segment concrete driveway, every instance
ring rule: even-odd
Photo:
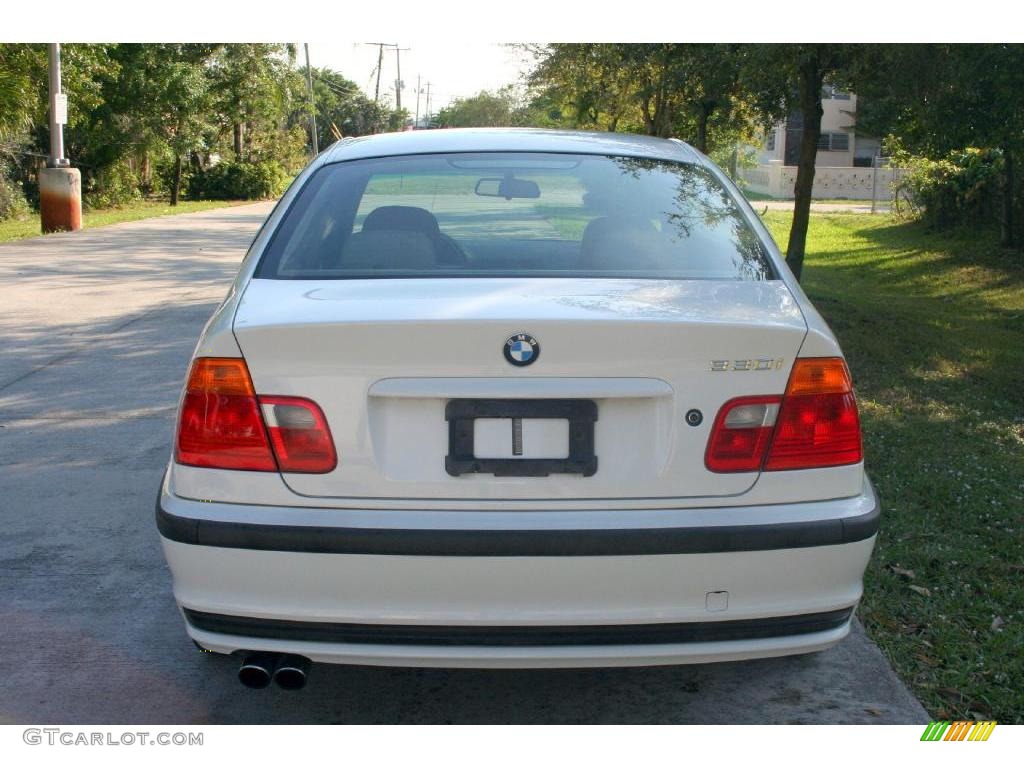
[[[550,723],[923,723],[927,715],[860,629],[835,649],[807,657],[687,667],[581,671],[474,671],[317,667],[304,692],[250,691],[237,684],[233,660],[198,652],[187,638],[173,600],[153,518],[153,501],[170,448],[175,400],[196,336],[226,288],[248,243],[271,206],[260,204],[144,221],[0,245],[0,657],[5,661],[0,691],[0,723],[324,723],[525,722]]]

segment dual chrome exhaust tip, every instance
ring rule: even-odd
[[[305,686],[311,663],[309,659],[300,655],[259,652],[251,652],[244,655],[238,673],[239,681],[245,686],[252,689],[262,689],[268,687],[273,680],[283,690],[299,690]]]

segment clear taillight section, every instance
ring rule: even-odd
[[[332,437],[321,409],[309,399],[290,397],[266,397],[260,396],[259,400],[278,464],[282,472],[311,473],[325,473],[333,470],[337,463]]]
[[[807,469],[858,463],[863,457],[859,417],[848,370],[842,358],[803,358],[796,361],[784,396],[772,395],[737,398],[724,404],[715,420],[705,457],[706,466],[713,472],[738,472]]]
[[[320,408],[312,401],[302,398],[269,396],[257,397],[244,360],[237,358],[198,358],[193,363],[181,408],[176,440],[175,460],[182,464],[201,467],[238,470],[322,473],[333,471],[337,464],[337,458],[328,426]]]
[[[778,396],[768,397],[755,396],[737,398],[729,401],[721,408],[714,423],[705,458],[706,466],[714,472],[744,472],[760,470],[769,444],[782,398]]]

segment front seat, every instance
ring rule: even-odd
[[[450,237],[441,233],[437,220],[433,214],[421,207],[392,205],[379,207],[369,213],[363,223],[362,232],[413,232],[423,235],[433,244],[436,254],[436,263],[443,265],[464,265],[467,261],[466,256]]]
[[[584,269],[609,270],[631,270],[657,268],[663,267],[665,251],[662,237],[652,221],[641,216],[623,215],[614,215],[594,219],[585,227],[580,246],[580,267]]]

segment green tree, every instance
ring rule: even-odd
[[[190,154],[205,148],[204,133],[209,129],[208,112],[212,100],[209,90],[209,84],[200,62],[190,61],[186,56],[168,63],[160,70],[161,79],[158,93],[160,122],[158,132],[170,148],[174,158],[173,175],[170,194],[170,205],[178,204],[182,183],[182,169],[184,158]]]
[[[750,114],[742,92],[741,68],[744,61],[738,46],[725,44],[556,44],[531,48],[538,62],[530,76],[530,83],[549,105],[553,103],[566,124],[572,127],[630,131],[665,137],[672,136],[685,139],[707,154],[726,145],[735,146],[737,139],[749,133]]]
[[[247,160],[250,153],[259,150],[261,139],[273,141],[278,137],[278,130],[283,127],[281,116],[287,114],[293,103],[303,104],[305,87],[294,67],[295,49],[293,44],[224,44],[211,58],[208,68],[212,105],[220,131],[230,135],[232,149],[236,160]]]
[[[1020,184],[1017,171],[1024,149],[1024,44],[927,44],[923,45],[888,45],[880,48],[876,57],[879,65],[855,72],[855,88],[866,104],[863,116],[858,115],[858,120],[878,135],[895,134],[904,148],[933,159],[944,159],[949,153],[973,147],[998,149],[1002,157],[1003,186],[1001,220],[1002,240],[1005,245],[1021,244],[1017,213],[1020,208]]]
[[[313,67],[313,88],[319,147],[323,148],[331,144],[340,136],[360,136],[388,130],[401,130],[408,115],[406,110],[389,109],[385,104],[377,103],[365,95],[356,84],[337,71]],[[289,121],[291,125],[308,126],[308,104],[304,102],[294,104]],[[303,66],[297,73],[305,81],[306,71]]]
[[[841,86],[848,85],[854,72],[865,70],[864,61],[869,49],[865,46],[830,44],[756,44],[742,47],[742,82],[751,104],[765,125],[770,124],[796,113],[800,116],[802,129],[794,194],[794,211],[786,252],[786,261],[798,280],[801,276],[805,255],[818,142],[821,132],[823,87],[828,83]]]
[[[313,86],[319,147],[324,148],[340,137],[367,135],[384,131],[401,131],[405,126],[410,116],[406,109],[396,109],[383,102],[376,102],[365,95],[356,84],[337,71],[313,67]],[[308,104],[304,103],[291,113],[290,124],[308,127]],[[304,67],[297,71],[304,80],[307,72]]]
[[[30,128],[34,120],[38,119],[41,106],[38,101],[38,87],[40,78],[39,71],[45,71],[46,61],[42,46],[35,46],[12,44],[0,44],[0,143],[8,141]]]
[[[482,91],[475,95],[467,98],[457,99],[439,112],[436,119],[440,127],[509,127],[521,124],[523,106],[514,88],[506,87],[496,92]]]

